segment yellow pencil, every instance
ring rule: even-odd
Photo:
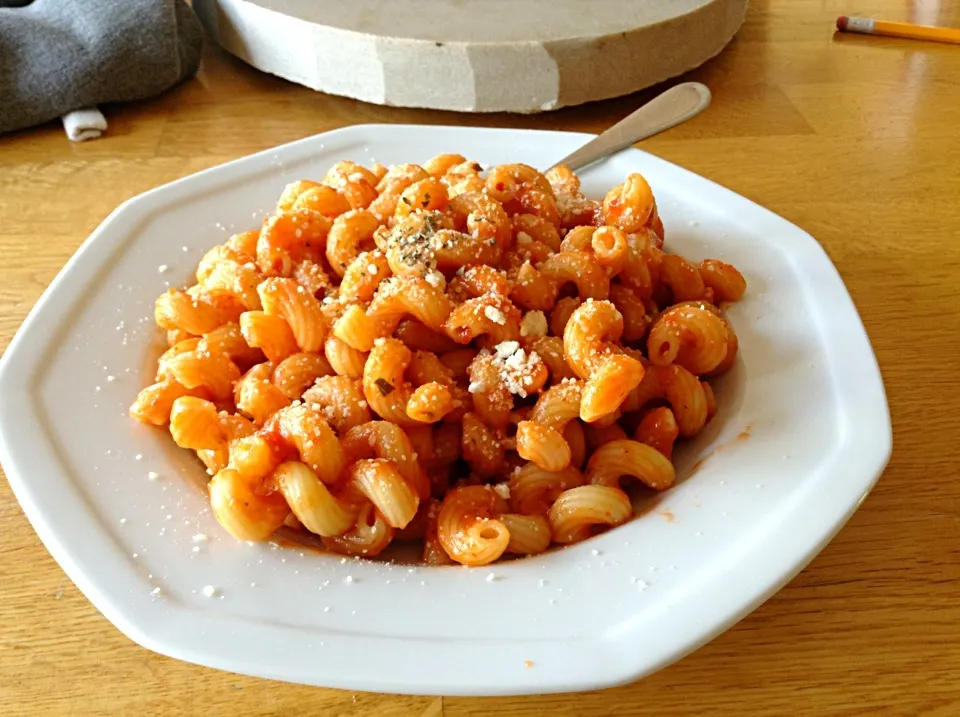
[[[871,18],[865,18],[841,16],[837,20],[837,27],[839,31],[933,41],[960,44],[960,28],[952,28],[928,26],[899,22],[878,21]]]

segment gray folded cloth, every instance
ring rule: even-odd
[[[0,0],[0,133],[44,123],[76,110],[106,103],[133,101],[153,96],[194,75],[200,63],[203,31],[192,9],[180,0]]]

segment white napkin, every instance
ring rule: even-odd
[[[63,126],[70,140],[75,141],[84,141],[99,138],[107,128],[107,122],[102,113],[95,106],[70,112],[62,117]]]

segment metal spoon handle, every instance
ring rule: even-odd
[[[702,83],[686,82],[675,86],[665,91],[607,130],[557,163],[565,165],[573,171],[606,157],[641,140],[673,127],[697,115],[709,106],[711,99],[710,90]]]

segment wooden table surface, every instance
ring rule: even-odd
[[[886,382],[894,429],[894,456],[875,490],[835,540],[787,587],[731,630],[685,659],[634,685],[596,693],[520,698],[474,699],[355,694],[241,677],[164,658],[135,645],[107,622],[77,590],[43,548],[4,481],[0,481],[0,715],[50,714],[109,715],[561,715],[846,714],[960,715],[960,453],[957,415],[960,391],[960,46],[832,34],[834,18],[855,6],[831,0],[754,0],[743,30],[720,56],[689,76],[711,86],[715,102],[705,115],[644,143],[645,148],[767,206],[817,237],[839,269],[863,317]],[[473,116],[379,107],[317,94],[255,71],[213,49],[207,52],[198,78],[152,101],[107,110],[111,130],[104,140],[72,145],[55,125],[0,137],[0,349],[5,348],[33,303],[82,241],[118,203],[149,188],[213,165],[318,132],[360,122],[468,124],[601,131],[637,106],[650,93],[539,116]],[[865,0],[856,5],[856,14],[960,26],[960,0]]]

